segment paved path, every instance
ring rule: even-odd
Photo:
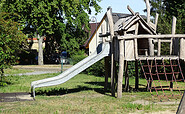
[[[56,73],[61,72],[61,65],[41,65],[43,66],[39,65],[15,65],[17,66],[13,66],[13,68],[22,69],[31,70],[34,72],[29,72],[25,73],[15,74],[15,76],[30,75],[37,75],[51,73]],[[64,65],[63,68],[64,71],[73,66],[71,65]],[[5,76],[8,76],[8,74],[5,74]]]
[[[30,97],[32,96],[28,93],[23,92],[19,93],[0,93],[0,102],[7,102],[22,101],[33,101],[33,97]]]

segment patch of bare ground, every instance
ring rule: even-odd
[[[128,113],[131,114],[175,114],[176,112],[177,111],[172,111],[166,110],[168,111],[162,111],[152,112],[146,113],[142,113],[142,111],[138,111],[133,113]]]

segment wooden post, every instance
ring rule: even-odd
[[[150,23],[150,7],[149,0],[145,0],[146,4],[147,12],[147,23]]]
[[[112,14],[112,8],[108,8],[107,10],[108,10],[106,14],[107,14],[108,21],[110,29],[109,28],[110,32],[110,36],[111,40],[113,40],[114,32],[114,26]]]
[[[185,90],[184,93],[179,104],[176,114],[185,114]]]
[[[128,69],[128,61],[126,61],[125,64],[125,91],[128,92],[129,90],[129,82]]]
[[[104,61],[105,63],[105,78],[104,91],[107,91],[108,83],[108,77],[110,77],[111,71],[110,73],[111,69],[111,66],[109,62],[110,61],[110,57],[105,57]]]
[[[124,64],[124,40],[120,40],[119,43],[120,50],[119,54],[120,52],[119,59],[119,65],[118,80],[117,95],[118,98],[121,98],[122,96],[122,84],[123,78]]]
[[[158,39],[158,52],[157,56],[161,56],[161,39]]]
[[[138,60],[136,60],[135,63],[135,90],[138,90],[139,88],[139,83],[138,70]]]
[[[135,54],[135,90],[138,90],[139,86],[138,84],[139,84],[138,70],[138,51],[137,40],[135,37],[134,41],[135,45],[134,44]],[[139,23],[137,23],[136,26],[135,35],[138,35]]]
[[[172,48],[173,50],[173,54],[176,55],[180,54],[179,53],[179,39],[175,38],[170,39],[173,41],[170,46],[171,46],[170,49]],[[172,27],[172,35],[175,35],[176,31],[176,18],[177,17],[173,16]],[[173,48],[172,47],[173,44]],[[172,52],[172,51],[171,50],[171,52]]]
[[[180,41],[180,59],[185,60],[185,45],[184,47],[185,43],[184,38],[181,38]]]
[[[155,21],[155,31],[157,31],[157,26],[159,14],[157,13],[156,12]]]
[[[114,39],[111,44],[111,92],[112,96],[115,96],[115,86],[114,81],[115,77],[114,73],[115,71],[115,67],[114,63],[115,65],[114,56],[114,41],[113,43]]]
[[[149,43],[149,56],[154,56],[154,48],[153,39],[149,38],[151,39],[148,39]]]

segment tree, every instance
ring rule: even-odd
[[[0,17],[0,66],[1,82],[4,74],[4,69],[8,68],[17,63],[17,60],[20,59],[16,56],[18,52],[22,50],[23,48],[21,47],[25,40],[26,36],[19,30],[21,26],[16,22],[15,22],[9,18],[13,15],[5,13],[4,13],[1,12]]]
[[[151,7],[152,14],[154,17],[155,13],[159,13],[159,17],[158,32],[163,33],[171,33],[171,29],[172,17],[173,16],[177,17],[177,26],[176,33],[184,33],[185,31],[183,26],[185,23],[185,4],[184,0],[151,0],[151,4],[152,8]]]
[[[58,50],[63,50],[68,51],[68,53],[72,54],[77,50],[79,49],[79,45],[83,44],[84,43],[84,39],[83,38],[85,34],[85,30],[81,28],[85,24],[85,28],[89,29],[88,25],[89,19],[87,12],[91,12],[91,8],[95,8],[96,13],[100,12],[100,7],[97,2],[99,2],[102,0],[44,0],[46,1],[40,0],[6,0],[3,5],[3,6],[2,10],[8,12],[13,12],[17,13],[20,17],[15,20],[23,25],[24,25],[24,30],[23,28],[24,33],[28,33],[33,35],[35,32],[41,36],[46,36],[46,43],[45,52],[48,56],[45,58],[49,58],[49,55],[55,51],[56,46],[58,46]]]

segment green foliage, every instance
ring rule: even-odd
[[[84,51],[79,51],[71,57],[73,64],[74,65],[81,61],[82,60],[87,57],[88,56],[86,56]]]
[[[91,66],[87,69],[85,71],[86,74],[98,76],[104,76],[105,69],[104,68],[104,59],[102,59],[102,60],[97,62]]]
[[[158,32],[162,33],[166,33],[167,34],[171,33],[171,26],[172,20],[172,16],[175,16],[177,19],[177,26],[176,33],[184,33],[185,31],[183,26],[185,23],[185,12],[184,7],[185,9],[185,4],[184,0],[151,0],[151,4],[152,8],[151,7],[152,14],[151,12],[152,16],[155,16],[155,13],[159,13],[158,28],[157,27]]]
[[[21,46],[25,40],[26,36],[19,30],[20,26],[17,22],[15,22],[12,20],[10,18],[11,15],[6,13],[1,13],[0,16],[0,58],[0,67],[1,71],[0,74],[3,75],[4,71],[2,70],[11,67],[11,65],[12,65],[16,64],[18,59],[20,59],[15,55],[24,48]]]
[[[176,29],[176,33],[180,34],[184,34],[185,32],[184,26],[185,24],[185,4],[184,0],[151,0],[151,15],[155,17],[155,13],[159,13],[159,16],[157,30],[158,33],[167,34],[171,34],[172,22],[172,16],[175,16],[177,19]],[[169,44],[167,43],[162,43],[162,52],[161,50],[162,55],[167,55],[168,53],[165,53],[168,51],[169,52]]]
[[[102,61],[99,61],[94,64],[85,70],[83,73],[90,75],[103,76],[105,71],[104,68],[104,60],[100,60]],[[87,57],[88,56],[86,56],[84,51],[78,51],[76,54],[71,57],[71,58],[73,62],[73,64],[76,64],[82,60]]]
[[[46,1],[40,0],[10,0],[12,1],[7,0],[5,1],[0,1],[3,3],[2,8],[3,11],[16,13],[20,16],[15,19],[15,20],[22,24],[25,27],[22,29],[24,33],[29,34],[33,36],[35,32],[43,36],[43,35],[47,36],[46,39],[46,53],[50,53],[55,52],[55,48],[57,50],[66,51],[70,54],[73,54],[78,51],[80,47],[84,42],[84,41],[88,35],[85,31],[89,29],[88,25],[89,19],[87,12],[91,12],[91,8],[95,8],[96,13],[100,12],[101,7],[97,4],[102,0],[51,0],[53,1],[45,0]]]

